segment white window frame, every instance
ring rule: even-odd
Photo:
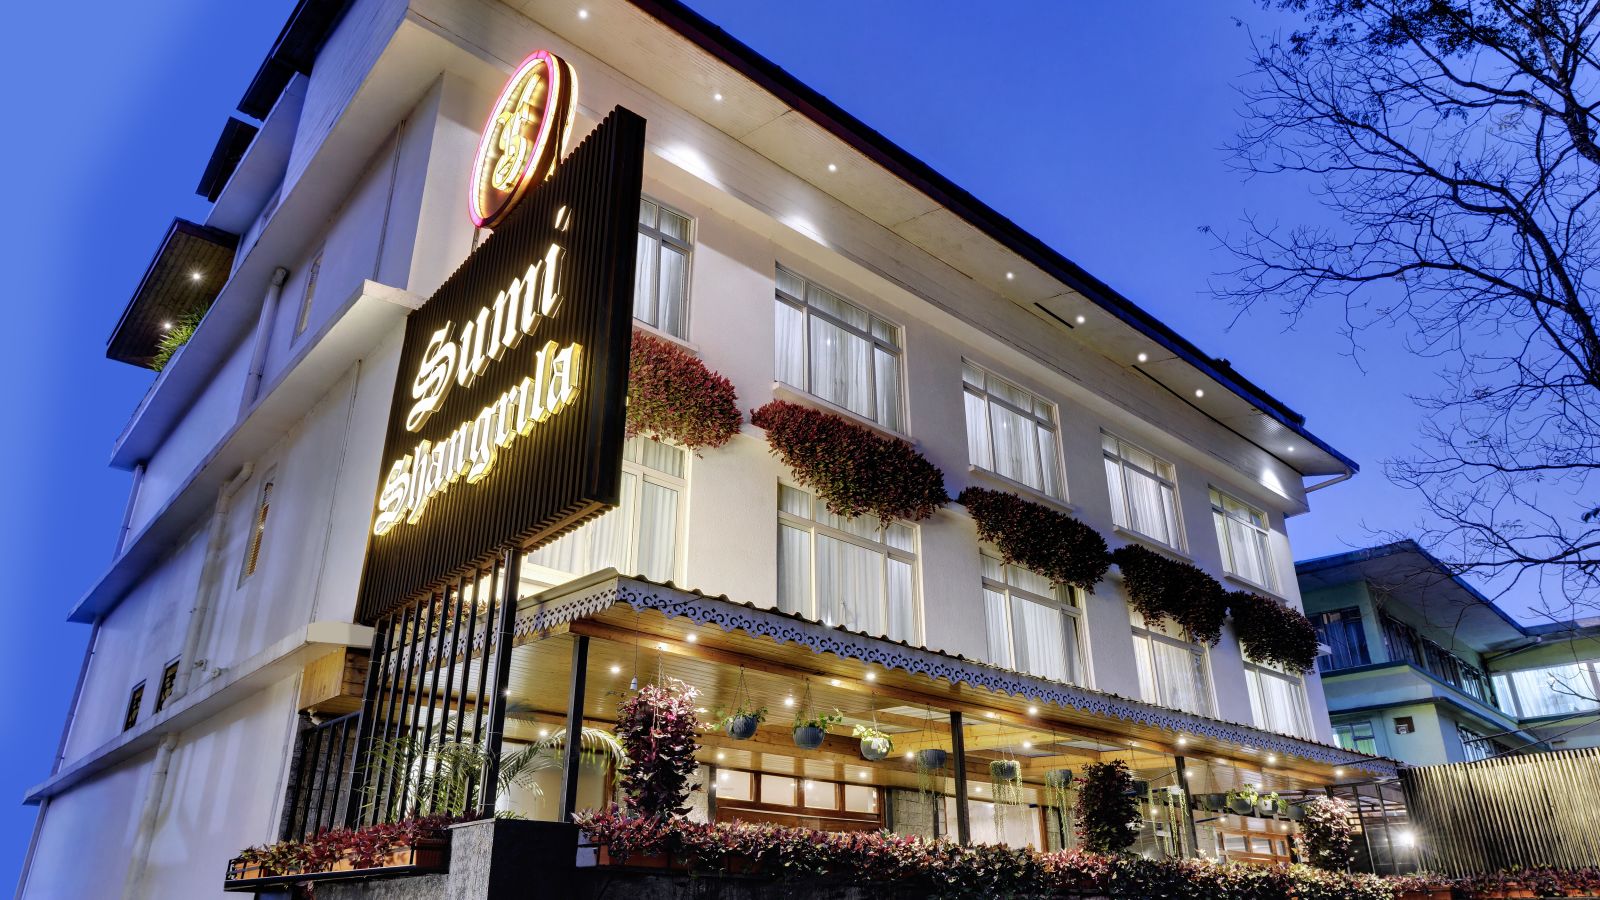
[[[880,524],[876,528],[878,539],[874,540],[830,526],[814,519],[816,507],[823,502],[813,491],[791,484],[781,483],[778,490],[788,489],[803,493],[811,499],[812,517],[802,517],[783,509],[781,499],[778,505],[778,521],[779,535],[784,525],[809,532],[809,549],[807,582],[809,591],[805,609],[799,610],[798,614],[813,621],[823,621],[818,612],[817,539],[820,535],[878,553],[884,557],[882,594],[887,608],[889,592],[887,560],[892,559],[909,564],[911,579],[913,634],[905,639],[914,646],[924,646],[925,623],[918,560],[920,556],[920,529],[912,523],[896,522],[910,530],[913,550],[907,551],[894,547],[887,542],[885,527]],[[889,622],[888,609],[884,608],[883,621]]]
[[[1017,636],[1012,603],[1013,597],[1053,609],[1073,622],[1077,645],[1071,648],[1074,671],[1067,683],[1086,687],[1090,686],[1090,669],[1084,606],[1084,593],[1076,586],[1059,586],[1053,590],[1059,596],[1047,596],[1010,584],[1009,580],[1002,582],[983,574],[982,558],[980,561],[980,580],[983,588],[1001,594],[1004,598],[1004,618],[1006,659],[990,659],[991,663],[1011,670],[1043,677],[1030,670],[1019,669],[1017,665]],[[1006,570],[1016,567],[1006,565],[999,554],[982,548],[979,557],[986,557],[1001,567],[1002,574],[1009,574]],[[1062,599],[1060,593],[1065,593],[1068,599]]]
[[[824,291],[833,298],[868,317],[869,328],[864,330],[812,305],[808,298],[796,297],[779,287],[779,280],[774,278],[774,295],[776,303],[786,305],[802,314],[800,367],[804,384],[793,384],[779,378],[775,379],[832,406],[836,406],[895,432],[906,433],[907,406],[904,355],[904,329],[897,324],[789,267],[778,264],[777,269],[800,281],[808,295],[815,289]],[[853,410],[815,392],[811,383],[811,331],[810,320],[817,318],[841,330],[867,341],[871,349],[868,359],[872,382],[868,393],[869,411]],[[895,383],[898,421],[886,422],[877,406],[879,390],[878,349],[891,355],[896,362]],[[869,324],[875,319],[894,333],[894,339],[890,340],[873,333]],[[774,374],[779,372],[776,328],[774,338]]]
[[[974,425],[963,403],[967,426],[969,463],[1001,479],[1058,500],[1065,500],[1067,493],[1065,470],[1063,464],[1058,405],[1053,402],[972,360],[964,358],[962,374],[963,397],[970,394],[984,403],[984,438],[986,442],[987,461],[972,458],[972,430]],[[1038,470],[1045,483],[1036,485],[999,472],[995,447],[993,407],[997,405],[1016,415],[1026,418],[1034,427],[1033,453]],[[1022,409],[1015,403],[994,393],[989,386],[990,380],[997,380],[1018,393],[1027,395],[1033,402],[1031,409]],[[967,379],[969,367],[984,377],[984,385],[976,385]],[[1051,459],[1046,460],[1042,441],[1048,441]],[[1039,412],[1041,404],[1047,412]]]
[[[1364,726],[1368,733],[1366,739],[1370,740],[1372,744],[1371,755],[1380,755],[1378,741],[1379,729],[1370,718],[1332,724],[1331,729],[1335,745],[1354,752],[1369,752],[1361,750],[1358,746],[1362,738],[1356,734],[1357,729]],[[1345,729],[1349,731],[1350,742],[1347,746],[1341,738],[1341,729]]]
[[[697,233],[697,223],[695,217],[645,194],[640,201],[657,207],[657,225],[653,226],[638,222],[638,232],[656,241],[656,264],[652,270],[656,275],[656,282],[653,286],[652,311],[655,322],[638,316],[639,287],[636,266],[634,289],[634,319],[649,328],[680,340],[687,340],[690,326],[692,271]],[[661,249],[664,245],[680,251],[684,255],[683,290],[683,307],[679,319],[681,327],[677,332],[661,325],[660,267]],[[681,239],[667,234],[659,228],[659,214],[663,211],[684,219],[686,223],[687,238]]]
[[[1192,653],[1199,663],[1199,686],[1207,707],[1201,710],[1183,709],[1179,710],[1205,716],[1214,716],[1216,709],[1216,695],[1207,647],[1196,642],[1173,636],[1160,629],[1149,627],[1137,612],[1130,610],[1130,627],[1136,656],[1135,663],[1137,673],[1139,653],[1148,652],[1152,680],[1156,682],[1155,696],[1144,696],[1145,701],[1171,709],[1180,709],[1168,705],[1165,701],[1165,691],[1161,681],[1161,668],[1156,663],[1153,644],[1160,643]],[[1147,651],[1137,645],[1141,640],[1151,644]],[[1143,680],[1141,676],[1141,693],[1143,693]],[[1167,628],[1176,628],[1167,622]]]
[[[1315,738],[1304,678],[1287,672],[1280,667],[1254,661],[1247,654],[1243,654],[1243,661],[1252,711],[1256,725],[1264,730],[1309,740]],[[1284,711],[1292,720],[1287,730],[1271,720],[1270,712],[1266,707],[1267,693],[1260,687],[1267,678],[1289,684],[1295,709]]]
[[[682,583],[685,551],[685,529],[689,475],[692,453],[668,441],[660,441],[664,445],[672,448],[681,454],[684,475],[678,476],[627,458],[625,452],[621,470],[634,476],[631,488],[631,503],[620,502],[611,514],[620,514],[623,509],[631,510],[631,519],[625,524],[626,546],[624,575],[638,573],[640,520],[643,508],[643,492],[647,483],[674,490],[678,496],[673,524],[674,534],[670,580]],[[543,587],[553,587],[592,573],[586,572],[570,573],[534,562],[530,554],[524,558],[521,580]],[[577,533],[593,524],[592,520],[571,533]],[[639,436],[629,441],[648,441],[653,439]]]
[[[1217,533],[1224,571],[1234,577],[1272,592],[1277,592],[1276,566],[1272,544],[1271,519],[1265,511],[1213,485],[1209,490],[1214,529]],[[1249,528],[1258,535],[1264,547],[1262,565],[1265,575],[1265,579],[1259,580],[1241,572],[1236,560],[1236,552],[1227,521],[1237,522]],[[1236,506],[1249,516],[1259,517],[1259,523],[1235,514],[1228,504]]]
[[[1178,488],[1176,466],[1165,458],[1148,450],[1143,446],[1103,429],[1101,446],[1104,463],[1116,465],[1121,503],[1112,502],[1113,523],[1117,527],[1148,540],[1182,553],[1186,551],[1187,542],[1184,527],[1180,492]],[[1134,526],[1129,494],[1128,479],[1130,470],[1153,480],[1163,487],[1170,488],[1172,517],[1167,526],[1172,530],[1174,540],[1169,541]],[[1172,473],[1170,479],[1157,471],[1147,471],[1129,458],[1127,452],[1130,448],[1153,458],[1158,470],[1165,465]],[[1115,452],[1105,446],[1107,441],[1114,442],[1117,448]],[[1112,475],[1108,469],[1108,493]]]

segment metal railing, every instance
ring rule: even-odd
[[[355,765],[361,713],[356,712],[323,722],[313,722],[309,715],[302,715],[302,726],[298,734],[287,793],[280,838],[286,840],[303,840],[323,831],[345,826],[352,812],[350,784]]]

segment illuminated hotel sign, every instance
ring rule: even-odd
[[[493,231],[407,322],[391,407],[359,608],[360,620],[369,622],[509,546],[532,547],[616,505],[619,497],[638,208],[642,179],[644,120],[618,106],[559,165],[541,149],[560,145],[543,125],[517,124],[539,110],[547,120],[561,85],[571,86],[571,71],[549,54],[537,53],[524,63],[500,97],[475,164],[471,209],[473,220],[496,223]],[[496,173],[522,172],[517,185],[506,183]],[[570,117],[570,94],[559,113]],[[541,88],[528,78],[550,79]],[[482,174],[492,192],[480,191]]]
[[[536,51],[524,61],[503,88],[483,132],[474,162],[469,198],[469,212],[476,226],[492,227],[501,222],[529,189],[546,179],[554,170],[571,131],[575,107],[576,76],[564,61],[546,51]]]

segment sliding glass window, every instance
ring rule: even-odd
[[[777,269],[775,298],[776,312],[775,372],[777,380],[893,430],[903,430],[901,355],[901,332],[899,328],[781,266]]]
[[[1082,683],[1080,629],[1082,609],[1078,589],[1053,587],[1048,579],[1019,566],[1005,564],[996,556],[984,551],[981,555],[983,590],[986,614],[990,663],[1061,682]]]
[[[778,608],[845,629],[921,644],[916,579],[916,533],[913,526],[896,522],[884,528],[873,515],[847,519],[830,513],[823,502],[807,491],[780,484],[778,536]]]
[[[1050,496],[1060,498],[1064,493],[1058,455],[1058,436],[1054,405],[968,361],[963,361],[963,381],[969,460],[973,465]]]
[[[641,322],[677,338],[688,338],[689,263],[692,247],[692,219],[651,200],[641,199],[634,300],[634,317]]]

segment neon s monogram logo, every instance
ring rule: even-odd
[[[491,183],[497,190],[510,191],[516,188],[532,148],[532,144],[526,134],[527,126],[538,123],[529,112],[527,105],[523,104],[514,110],[502,113],[497,119],[499,130],[498,148],[501,154],[494,167],[491,177]]]

